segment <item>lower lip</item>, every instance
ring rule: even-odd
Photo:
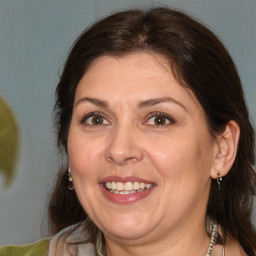
[[[103,193],[107,198],[113,202],[120,204],[129,204],[135,202],[144,198],[148,196],[153,190],[155,186],[154,186],[151,188],[141,192],[139,192],[128,194],[116,194],[111,192],[105,188],[103,184],[100,184],[101,189]]]

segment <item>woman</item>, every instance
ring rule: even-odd
[[[190,17],[173,9],[155,8],[147,11],[135,10],[116,13],[98,22],[85,31],[76,41],[69,55],[56,91],[56,121],[58,132],[58,146],[67,157],[67,163],[63,164],[49,206],[49,213],[53,236],[49,243],[49,255],[123,255],[213,255],[255,255],[256,245],[256,232],[251,222],[252,202],[255,191],[255,173],[252,167],[254,162],[254,133],[250,123],[241,85],[234,63],[225,48],[212,32]]]

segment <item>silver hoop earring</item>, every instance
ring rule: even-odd
[[[68,182],[69,180],[68,188],[69,190],[73,190],[74,189],[72,176],[71,175],[70,168],[68,168]]]

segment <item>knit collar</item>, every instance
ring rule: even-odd
[[[91,243],[85,242],[88,238],[88,234],[85,229],[85,225],[84,222],[67,227],[55,235],[51,240],[49,246],[49,252],[48,256],[94,256],[96,255],[95,250],[95,246]]]

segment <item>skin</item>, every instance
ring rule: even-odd
[[[187,89],[179,85],[172,73],[167,61],[159,55],[146,53],[135,53],[120,57],[106,56],[100,57],[93,62],[80,81],[76,91],[73,111],[68,138],[68,148],[69,162],[73,179],[75,190],[83,208],[97,226],[103,231],[106,241],[107,255],[205,255],[210,242],[205,232],[204,221],[210,187],[211,178],[216,178],[220,169],[224,176],[229,170],[234,160],[239,133],[235,123],[230,122],[225,132],[216,139],[211,136],[207,127],[203,110],[192,93]],[[145,197],[139,200],[123,203],[118,203],[107,198],[102,189],[101,181],[109,176],[122,177],[134,177],[146,180],[154,184],[152,191]],[[93,123],[94,119],[90,113],[100,117],[101,122],[98,126]],[[154,123],[161,113],[162,125]]]

